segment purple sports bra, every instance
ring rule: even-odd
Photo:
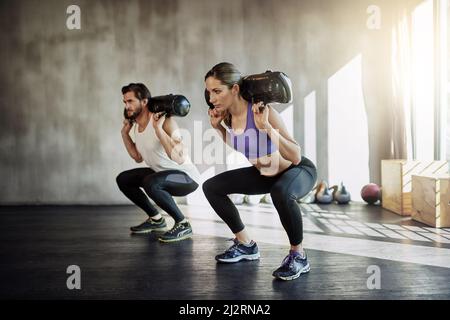
[[[246,127],[243,134],[238,135],[234,134],[233,130],[230,130],[231,142],[232,147],[237,151],[243,153],[247,159],[256,159],[264,156],[269,155],[277,151],[277,148],[266,133],[259,130],[256,127],[251,103],[249,103],[247,110],[247,120]]]

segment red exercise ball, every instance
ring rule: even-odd
[[[373,183],[370,183],[366,185],[361,189],[361,198],[369,204],[374,204],[378,201],[381,200],[381,189],[377,184]]]

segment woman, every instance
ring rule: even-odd
[[[166,230],[166,224],[165,220],[158,211],[149,201],[148,196],[162,209],[168,213],[175,221],[173,228],[162,235],[159,240],[163,242],[172,242],[186,239],[192,237],[192,229],[190,224],[176,204],[172,196],[185,196],[196,190],[199,185],[200,176],[198,171],[183,151],[183,145],[178,132],[178,127],[172,116],[167,118],[163,115],[150,112],[147,106],[151,98],[150,92],[144,84],[138,83],[132,83],[122,88],[123,100],[125,107],[125,118],[121,132],[124,144],[130,156],[138,163],[145,161],[148,167],[134,169],[120,173],[116,180],[120,190],[134,203],[146,212],[149,218],[141,224],[130,228],[132,233],[145,233],[156,231]],[[130,132],[134,126],[135,143],[130,136]]]
[[[253,166],[222,173],[206,181],[203,185],[203,190],[212,207],[228,226],[235,235],[234,244],[223,253],[216,256],[217,261],[227,263],[259,259],[260,255],[257,244],[252,240],[240,218],[238,210],[227,195],[234,194],[242,194],[253,195],[270,193],[275,207],[280,217],[281,222],[290,240],[290,251],[278,269],[273,272],[274,277],[284,280],[292,280],[309,271],[310,267],[302,245],[303,235],[302,216],[296,200],[308,194],[316,183],[316,169],[313,163],[301,155],[301,148],[289,134],[279,114],[269,106],[264,106],[260,103],[253,105],[242,97],[240,93],[241,73],[231,63],[220,63],[212,68],[205,76],[206,89],[209,102],[214,108],[208,111],[212,127],[216,129],[224,141],[238,151],[243,153]]]

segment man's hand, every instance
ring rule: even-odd
[[[163,129],[163,125],[166,119],[166,117],[164,113],[162,112],[158,113],[155,113],[151,118],[151,123],[155,131],[161,130]]]
[[[123,122],[123,126],[121,130],[122,135],[128,135],[132,127],[132,123],[128,120],[126,118]]]

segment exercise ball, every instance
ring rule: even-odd
[[[370,183],[366,185],[361,189],[361,196],[363,200],[369,204],[374,204],[378,201],[381,200],[381,189],[377,184],[373,183]]]

